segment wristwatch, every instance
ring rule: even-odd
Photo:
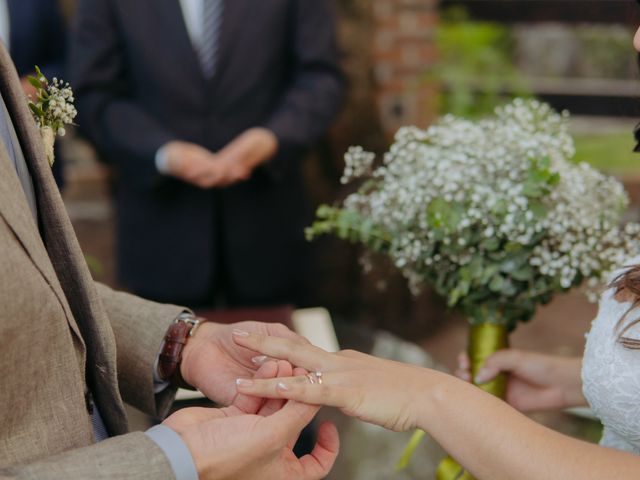
[[[206,319],[196,317],[191,312],[184,312],[178,316],[174,323],[169,328],[164,338],[164,344],[159,356],[158,369],[158,374],[161,379],[165,381],[169,381],[172,386],[176,387],[193,389],[193,387],[187,384],[183,379],[180,372],[180,366],[182,359],[183,350],[190,337],[192,337],[197,329]]]

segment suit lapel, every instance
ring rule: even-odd
[[[60,298],[64,296],[44,245],[41,240],[38,228],[34,221],[22,188],[18,179],[15,169],[10,160],[5,146],[0,143],[0,176],[3,180],[0,184],[0,213],[14,233],[21,244],[37,268]],[[74,330],[78,333],[77,327],[73,321]]]
[[[224,0],[224,11],[219,40],[219,55],[216,67],[216,74],[208,83],[204,76],[197,54],[191,41],[179,0],[157,0],[157,8],[153,9],[160,18],[161,29],[165,37],[171,39],[171,47],[175,50],[177,58],[183,59],[189,78],[198,78],[208,84],[217,84],[233,57],[233,48],[242,30],[248,10],[249,0]]]
[[[78,338],[82,342],[79,328],[72,315],[58,278],[52,264],[48,253],[41,239],[40,233],[29,208],[25,194],[5,146],[0,143],[0,176],[3,180],[0,184],[0,213],[14,233],[21,244],[26,251],[38,270],[53,290],[64,308],[71,328]],[[5,93],[3,88],[2,94],[4,98]]]
[[[179,0],[157,0],[157,8],[154,8],[155,14],[159,16],[161,28],[161,32],[164,37],[171,40],[167,43],[175,52],[175,58],[181,59],[187,74],[188,78],[197,78],[204,81],[204,77],[197,54],[191,41]]]
[[[229,65],[233,57],[233,51],[238,39],[242,34],[242,29],[246,22],[250,1],[246,0],[224,0],[224,10],[222,24],[219,41],[219,55],[215,74],[212,80],[215,85],[219,84],[221,77],[229,72]]]
[[[40,136],[27,105],[13,64],[5,48],[0,44],[0,89],[14,124],[27,163],[33,178],[43,241],[49,259],[59,283],[54,280],[55,288],[60,292],[62,305],[72,313],[68,316],[73,328],[80,331],[82,339],[86,345],[87,377],[110,435],[124,433],[127,429],[126,415],[117,387],[115,338],[97,293],[49,166]],[[36,252],[36,259],[42,260],[42,252]],[[37,235],[37,229],[30,232]],[[72,324],[75,318],[77,325]],[[26,236],[26,231],[21,238]]]

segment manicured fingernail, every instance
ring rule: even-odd
[[[490,375],[489,371],[485,369],[481,369],[475,377],[475,383],[478,384],[484,383],[489,380]]]
[[[247,337],[250,335],[249,332],[247,332],[243,330],[237,329],[233,329],[232,334],[239,337]]]
[[[267,356],[265,355],[259,355],[261,356],[256,356],[251,359],[251,362],[255,365],[259,366],[263,364],[267,360]]]
[[[236,383],[238,387],[249,387],[253,386],[254,383],[253,380],[247,379],[238,378],[236,381]]]
[[[290,388],[286,383],[280,382],[277,385],[278,389],[287,391],[291,389]]]

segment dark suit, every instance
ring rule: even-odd
[[[9,14],[10,34],[10,54],[20,77],[34,72],[34,65],[39,65],[44,73],[48,78],[63,77],[63,69],[65,61],[66,30],[60,11],[57,0],[7,0]]]
[[[39,66],[47,78],[63,78],[66,48],[66,29],[57,0],[7,0],[10,30],[9,41],[10,54],[20,77],[34,73],[34,65]],[[53,172],[58,185],[62,185],[62,164],[60,152],[56,148],[56,157],[59,161],[54,164]]]
[[[80,116],[78,122],[117,172],[118,252],[119,277],[125,286],[151,298],[195,303],[223,287],[231,304],[275,303],[298,300],[305,273],[303,229],[311,219],[301,176],[301,157],[326,129],[338,110],[344,84],[337,63],[334,26],[329,0],[226,0],[215,77],[208,82],[203,76],[184,23],[179,0],[80,0],[72,43],[72,69]],[[157,174],[153,157],[160,146],[177,139],[196,143],[216,152],[246,129],[261,125],[273,131],[280,142],[279,154],[267,165],[259,168],[248,181],[223,190],[205,191]]]

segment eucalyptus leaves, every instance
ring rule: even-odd
[[[381,166],[373,168],[374,156],[356,146],[347,152],[343,183],[365,177],[360,189],[346,198],[342,207],[323,206],[318,211],[318,219],[307,231],[308,238],[330,233],[388,255],[408,280],[414,292],[427,283],[447,299],[450,306],[459,308],[475,324],[491,321],[514,329],[516,322],[530,320],[538,304],[549,302],[553,294],[581,284],[585,279],[597,284],[609,271],[640,252],[639,224],[619,225],[628,200],[621,183],[584,164],[573,163],[574,147],[567,126],[567,115],[556,114],[548,105],[532,100],[517,100],[496,110],[494,116],[478,121],[448,116],[426,130],[410,127],[399,131]]]
[[[56,78],[50,83],[42,73],[38,66],[35,67],[36,74],[27,78],[29,82],[36,90],[36,97],[29,100],[29,107],[40,130],[50,165],[54,164],[54,144],[56,135],[65,136],[65,126],[72,125],[77,112],[73,104],[74,100],[73,92],[69,84]]]

